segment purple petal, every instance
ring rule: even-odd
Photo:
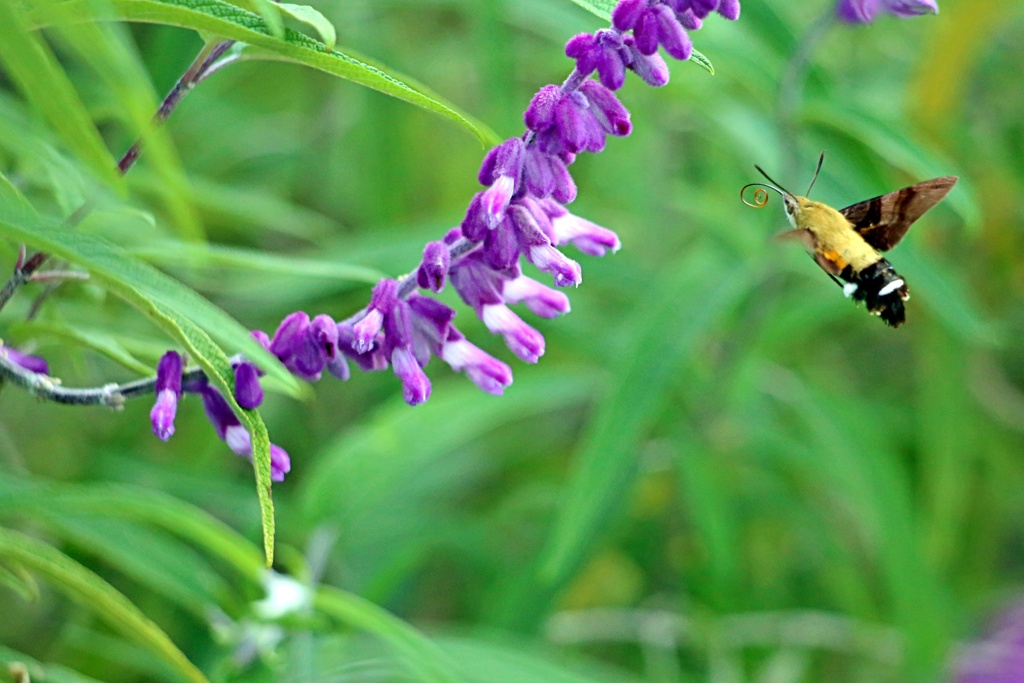
[[[522,360],[529,363],[536,363],[545,350],[544,338],[539,332],[528,325],[506,306],[502,304],[485,305],[481,311],[481,319],[492,333],[501,334],[510,350]]]
[[[263,402],[264,394],[259,379],[259,373],[255,365],[247,362],[241,362],[234,368],[235,382],[235,398],[241,407],[247,409],[255,409]]]
[[[506,304],[525,303],[534,314],[546,318],[554,318],[570,311],[570,303],[568,297],[562,292],[550,288],[531,278],[522,275],[516,278],[508,280],[503,283],[501,292]]]
[[[544,131],[554,125],[554,110],[561,97],[560,87],[556,85],[549,85],[544,87],[534,96],[524,114],[524,121],[527,128],[536,132]]]
[[[151,423],[154,434],[163,441],[167,441],[175,432],[174,424],[178,402],[180,394],[170,389],[164,389],[157,392],[157,397],[150,414]]]
[[[647,6],[646,0],[623,0],[615,6],[612,12],[612,21],[615,28],[623,32],[631,30],[635,27]]]
[[[304,311],[298,311],[287,316],[278,327],[270,344],[269,350],[282,361],[286,361],[295,354],[307,335],[309,324],[309,317]]]
[[[409,347],[397,347],[392,353],[391,360],[394,373],[401,380],[403,387],[403,397],[408,404],[413,406],[421,404],[429,398],[431,387],[430,382]]]
[[[484,391],[493,395],[501,395],[506,387],[513,382],[512,371],[508,365],[492,357],[468,341],[454,329],[453,333],[443,346],[440,355],[441,359],[456,371],[465,371],[470,380]]]

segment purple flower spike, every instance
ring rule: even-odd
[[[544,338],[539,332],[528,325],[504,304],[492,304],[481,307],[480,318],[492,333],[501,334],[510,350],[524,362],[536,363],[544,352],[545,346]]]
[[[535,280],[524,275],[503,282],[501,293],[504,300],[507,304],[525,303],[534,314],[546,318],[554,318],[570,311],[570,303],[568,297],[562,292],[550,288]]]
[[[382,279],[374,288],[368,308],[367,315],[353,326],[355,337],[353,349],[360,354],[368,352],[372,348],[373,340],[381,329],[385,315],[389,314],[397,302],[397,282],[392,279]]]
[[[423,259],[417,271],[417,283],[419,287],[435,292],[440,292],[444,289],[451,260],[450,250],[447,244],[441,240],[427,243],[423,253]]]
[[[48,375],[48,365],[44,358],[23,353],[11,347],[4,346],[0,342],[0,355],[2,355],[14,363],[31,372],[39,374]]]
[[[180,355],[174,351],[168,351],[161,358],[158,364],[155,388],[156,400],[150,415],[154,435],[166,442],[174,433],[175,429],[174,424],[178,402],[181,396],[182,368],[182,361]]]
[[[247,409],[255,409],[263,402],[264,394],[259,379],[260,374],[256,366],[251,363],[243,361],[237,364],[234,369],[235,381],[235,398],[241,407]]]
[[[468,341],[455,329],[451,328],[448,338],[441,347],[439,357],[457,372],[465,371],[470,380],[485,392],[494,395],[502,395],[505,388],[513,382],[512,372],[508,365],[492,357]]]

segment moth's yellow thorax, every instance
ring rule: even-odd
[[[824,253],[833,253],[843,262],[852,266],[853,270],[858,272],[877,262],[882,256],[862,238],[854,229],[852,225],[841,213],[829,206],[800,197],[798,201],[798,207],[793,217],[797,229],[805,229],[814,234],[817,251]]]

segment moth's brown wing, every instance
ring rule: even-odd
[[[854,229],[861,235],[868,244],[880,251],[887,251],[896,245],[904,236],[912,224],[926,212],[945,197],[958,180],[957,176],[947,176],[933,179],[849,206],[840,211],[853,225]]]

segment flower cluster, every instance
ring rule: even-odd
[[[412,406],[427,401],[432,387],[424,369],[434,356],[490,394],[500,395],[513,381],[510,367],[472,344],[454,325],[455,310],[416,289],[437,294],[449,283],[492,333],[501,335],[511,352],[525,362],[536,363],[546,348],[543,335],[520,318],[509,306],[521,303],[539,317],[552,318],[570,311],[568,296],[522,273],[522,259],[551,277],[556,288],[577,287],[582,280],[581,266],[558,249],[570,243],[584,254],[598,256],[620,249],[617,234],[570,213],[564,206],[575,200],[577,189],[569,170],[579,153],[603,151],[608,137],[631,134],[630,114],[613,92],[622,87],[628,70],[656,88],[668,82],[669,72],[658,47],[675,59],[688,60],[693,48],[687,31],[698,29],[712,11],[734,20],[740,13],[739,0],[623,0],[614,8],[612,27],[574,37],[566,44],[566,55],[576,61],[574,71],[562,85],[543,86],[524,111],[525,134],[508,139],[487,153],[477,177],[485,188],[471,199],[463,221],[442,239],[427,244],[416,272],[398,280],[384,279],[375,286],[368,306],[347,320],[336,322],[326,315],[290,314],[271,338],[258,330],[252,334],[296,376],[309,381],[318,381],[324,369],[342,380],[349,378],[349,360],[365,372],[391,368],[402,384],[404,399]],[[173,417],[182,392],[180,359],[171,351],[161,362],[152,421],[155,434],[166,440],[173,432]],[[236,453],[251,457],[251,442],[219,392],[204,381],[183,391],[201,394],[206,411],[220,438]],[[237,402],[244,408],[255,408],[262,399],[258,368],[240,359],[234,364]],[[286,452],[273,445],[273,478],[279,481],[290,468]]]
[[[837,15],[844,21],[852,23],[871,23],[880,12],[885,11],[900,17],[905,18],[925,14],[934,14],[939,12],[937,0],[839,0],[837,7]]]

